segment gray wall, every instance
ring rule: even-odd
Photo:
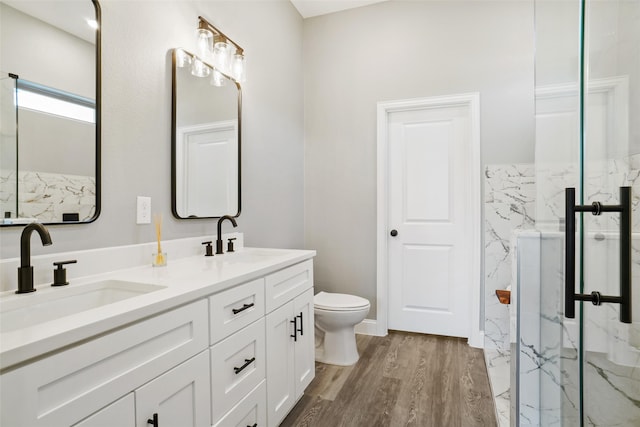
[[[481,113],[481,150],[483,164],[533,162],[533,3],[528,1],[391,1],[353,10],[307,19],[304,26],[305,160],[305,246],[317,250],[315,281],[317,290],[351,293],[368,298],[373,303],[369,318],[376,318],[376,102],[383,101],[480,91]]]
[[[246,245],[299,248],[303,246],[303,146],[302,19],[289,1],[138,1],[102,0],[103,113],[102,122],[102,213],[95,223],[84,225],[50,226],[54,246],[43,248],[33,240],[32,254],[47,253],[147,242],[155,240],[153,225],[135,225],[136,196],[143,195],[152,197],[152,212],[162,213],[164,218],[163,237],[169,239],[215,234],[215,220],[177,220],[172,218],[170,206],[170,134],[171,92],[170,49],[179,46],[195,51],[194,33],[198,15],[204,16],[242,46],[247,56],[248,78],[243,87],[243,211],[236,230],[244,232]],[[2,258],[19,257],[19,228],[3,228],[0,232]]]

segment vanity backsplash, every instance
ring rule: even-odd
[[[117,270],[147,265],[151,265],[152,255],[156,247],[156,242],[70,252],[55,253],[55,240],[52,246],[47,247],[51,253],[31,257],[31,263],[34,267],[34,280],[35,286],[50,283],[53,278],[53,262],[63,261],[73,259],[79,262],[67,267],[67,277],[71,282],[74,278],[101,274]],[[205,254],[205,249],[202,242],[216,239],[211,236],[197,237],[162,241],[163,250],[167,253],[168,264],[178,259]],[[16,290],[17,285],[17,271],[20,261],[19,257],[0,260],[0,291]],[[236,238],[235,244],[236,251],[244,247],[243,233],[227,233],[222,236],[225,242],[230,238]]]

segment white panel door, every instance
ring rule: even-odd
[[[469,299],[472,267],[473,219],[470,214],[472,201],[470,171],[471,157],[471,128],[470,107],[463,105],[450,105],[392,112],[388,115],[388,185],[389,197],[388,216],[389,304],[388,327],[392,329],[451,336],[469,337]]]

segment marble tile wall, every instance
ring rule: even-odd
[[[575,320],[564,318],[562,305],[564,288],[563,257],[564,235],[557,232],[541,232],[538,237],[522,236],[518,238],[519,255],[531,264],[539,264],[539,275],[530,273],[519,264],[520,275],[517,287],[521,300],[526,299],[527,305],[520,304],[519,317],[517,363],[517,391],[512,387],[511,396],[518,394],[517,422],[519,426],[570,426],[579,424],[579,373],[580,369],[578,328]],[[619,323],[617,306],[611,304],[595,307],[585,303],[585,324],[583,345],[585,350],[584,375],[584,406],[590,426],[635,426],[640,418],[640,345],[636,332],[640,327],[640,319],[629,325]],[[596,247],[591,256],[600,260],[605,259],[609,250],[604,244],[601,248]],[[636,270],[633,275],[633,283],[640,281],[640,276]],[[634,235],[634,246],[639,244],[640,236]],[[597,275],[607,273],[594,271],[588,274]],[[593,258],[586,263],[596,264]]]
[[[564,189],[568,186],[575,186],[577,181],[577,165],[556,163],[542,165],[522,164],[486,165],[484,179],[484,256],[485,338],[485,348],[509,350],[509,320],[508,307],[499,303],[495,295],[496,289],[505,289],[512,284],[512,236],[519,231],[531,229],[556,232],[564,230]],[[603,162],[590,162],[586,167],[587,199],[607,204],[618,194],[620,186],[631,186],[633,195],[632,220],[635,233],[640,231],[640,153],[627,158],[610,160]],[[589,228],[604,232],[618,230],[618,215],[603,215],[598,217],[588,216]],[[634,269],[640,269],[640,247],[634,246]]]
[[[500,426],[513,424],[517,420],[520,426],[549,426],[572,425],[578,422],[578,385],[577,330],[574,322],[562,318],[563,282],[563,247],[564,188],[577,183],[577,166],[568,164],[521,165],[488,165],[485,170],[485,353]],[[636,402],[640,400],[640,379],[629,366],[640,366],[640,325],[622,326],[617,321],[617,309],[608,309],[591,314],[590,342],[601,342],[587,353],[588,366],[585,370],[587,381],[601,394],[617,399],[612,405],[621,408],[609,420],[603,415],[591,416],[594,425],[608,425],[612,422],[624,424],[640,417]],[[611,204],[620,186],[632,186],[632,220],[635,232],[640,231],[640,154],[629,158],[587,163],[585,175],[587,200]],[[542,254],[543,278],[529,273],[526,278],[535,280],[535,286],[529,285],[524,297],[526,304],[518,315],[521,335],[516,341],[516,326],[509,323],[509,306],[499,304],[494,291],[516,285],[516,262],[532,264],[530,255],[515,258],[515,243],[522,231],[534,229],[542,231],[536,254]],[[616,245],[617,215],[587,218],[590,229],[604,234],[608,245]],[[634,264],[633,270],[634,282],[640,280],[640,238],[635,238],[632,243]],[[614,325],[611,342],[605,341],[603,324]],[[517,386],[520,406],[515,408],[515,399]],[[640,295],[636,295],[635,306],[640,306]],[[511,368],[511,381],[504,381]],[[510,399],[511,413],[507,404]]]
[[[498,302],[494,291],[504,289],[511,285],[512,279],[511,237],[514,230],[530,229],[534,227],[535,213],[535,168],[530,164],[514,164],[512,165],[488,165],[485,170],[484,183],[485,202],[484,206],[485,220],[484,240],[485,272],[484,283],[485,295],[485,349],[509,350],[509,307]]]
[[[96,195],[95,177],[91,176],[68,175],[27,171],[20,171],[17,177],[17,184],[19,189],[18,200],[19,211],[17,216],[26,218],[37,217],[42,222],[62,222],[62,213],[78,213],[81,221],[89,219],[94,215]],[[16,217],[15,191],[16,181],[15,172],[0,177],[0,211],[4,218],[4,212],[12,212],[12,217]]]

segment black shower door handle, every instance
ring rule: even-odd
[[[601,303],[617,303],[621,305],[620,312],[620,321],[624,323],[632,323],[631,292],[631,187],[620,187],[620,205],[603,205],[599,202],[594,202],[590,205],[575,205],[575,188],[565,188],[565,219],[566,223],[565,232],[565,318],[575,318],[575,300],[590,301],[595,305],[601,305]],[[576,212],[590,212],[596,216],[606,212],[620,212],[620,296],[613,296],[601,295],[600,292],[595,291],[590,294],[575,294],[575,237],[576,227],[575,216]]]

